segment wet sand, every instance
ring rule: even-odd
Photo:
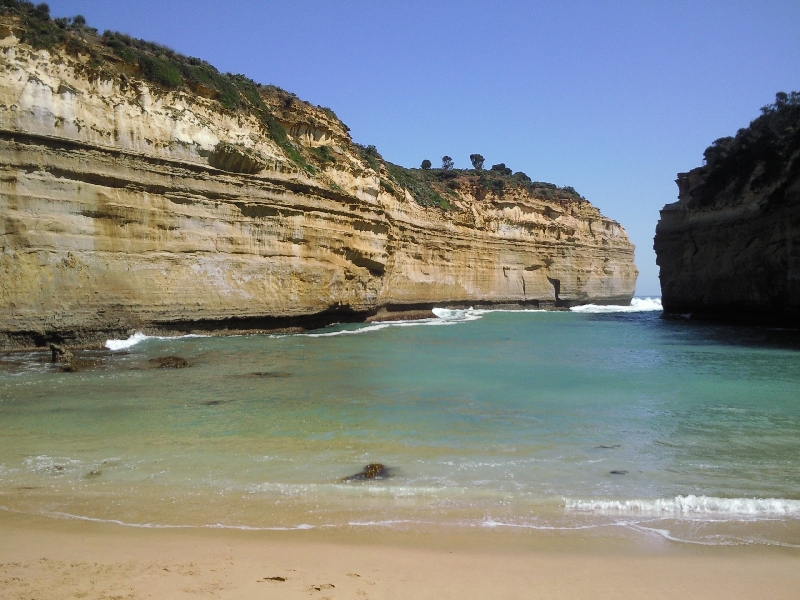
[[[403,532],[379,528],[327,531],[250,531],[203,529],[142,529],[102,523],[29,516],[4,512],[0,512],[0,597],[12,599],[47,598],[315,598],[320,599],[353,598],[534,598],[560,599],[579,598],[748,598],[795,599],[800,589],[800,550],[759,546],[727,547],[703,547],[658,540],[636,540],[615,535],[591,536],[482,530],[439,532]]]

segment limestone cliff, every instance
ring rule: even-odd
[[[200,84],[159,85],[146,69],[148,62],[129,63],[108,38],[79,26],[44,49],[27,42],[25,24],[15,15],[0,16],[0,347],[95,340],[136,331],[176,331],[268,327],[368,316],[387,306],[392,310],[448,303],[525,303],[548,306],[584,303],[628,303],[633,293],[637,273],[633,261],[633,247],[622,227],[582,199],[555,189],[549,199],[509,180],[488,190],[477,171],[417,185],[408,182],[422,175],[387,164],[374,149],[356,146],[333,111],[310,105],[281,90],[241,80],[237,96],[223,96]],[[425,195],[442,199],[445,206],[427,202]],[[203,71],[223,77],[199,61]]]
[[[705,151],[706,165],[678,175],[679,201],[664,207],[656,230],[654,245],[660,270],[663,306],[667,313],[689,313],[695,316],[727,320],[800,325],[800,94],[796,93],[778,95],[775,104],[763,108],[761,116],[733,137],[719,139]]]

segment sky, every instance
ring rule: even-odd
[[[355,142],[375,145],[386,160],[413,168],[426,158],[439,165],[442,155],[452,156],[456,167],[470,168],[469,154],[482,153],[487,166],[502,162],[536,180],[571,186],[625,228],[636,247],[637,295],[661,295],[652,241],[661,206],[677,200],[676,174],[701,165],[703,150],[717,138],[733,134],[753,120],[778,91],[800,90],[800,0],[722,1],[473,1],[223,0],[49,0],[52,17],[82,14],[92,27],[119,31],[168,46],[179,52],[206,60],[224,72],[242,73],[260,83],[275,84],[315,104],[331,107],[349,127]]]

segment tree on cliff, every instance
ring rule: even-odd
[[[751,122],[749,126],[738,131],[735,137],[718,138],[704,152],[705,165],[699,169],[703,180],[691,191],[691,203],[701,206],[713,205],[718,197],[737,197],[748,186],[754,193],[774,186],[767,199],[775,205],[785,201],[790,187],[800,173],[800,92],[778,92],[774,103],[761,108],[761,115]]]
[[[426,159],[422,161],[421,165],[421,169],[425,170],[429,170],[431,168],[432,164],[430,160]]]
[[[479,154],[471,154],[469,157],[474,169],[479,170],[483,170],[484,166],[484,162],[485,160],[483,156]]]
[[[447,171],[452,170],[454,167],[454,163],[452,158],[446,155],[442,157],[442,170]]]
[[[508,168],[504,163],[499,163],[491,167],[491,171],[499,173],[503,175],[510,176],[512,175],[512,169]]]

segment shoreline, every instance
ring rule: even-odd
[[[772,547],[700,547],[660,540],[635,540],[621,536],[493,531],[443,532],[406,532],[377,527],[358,530],[319,531],[161,530],[8,513],[0,511],[0,578],[9,597],[128,597],[318,598],[673,598],[686,594],[694,598],[793,598],[800,587],[800,550]]]
[[[223,319],[197,319],[184,321],[143,323],[136,326],[64,329],[55,329],[47,331],[0,331],[0,352],[48,351],[50,345],[55,344],[73,350],[105,350],[104,344],[107,339],[124,339],[138,332],[152,336],[176,337],[189,334],[220,337],[240,335],[304,333],[342,323],[371,323],[436,318],[431,309],[438,307],[452,309],[486,308],[508,310],[519,310],[534,309],[560,312],[569,310],[569,306],[535,300],[526,302],[484,301],[477,300],[473,302],[457,301],[404,305],[384,305],[369,311],[355,311],[347,307],[335,308],[307,315],[234,317]],[[616,306],[615,299],[604,299],[600,304]]]

